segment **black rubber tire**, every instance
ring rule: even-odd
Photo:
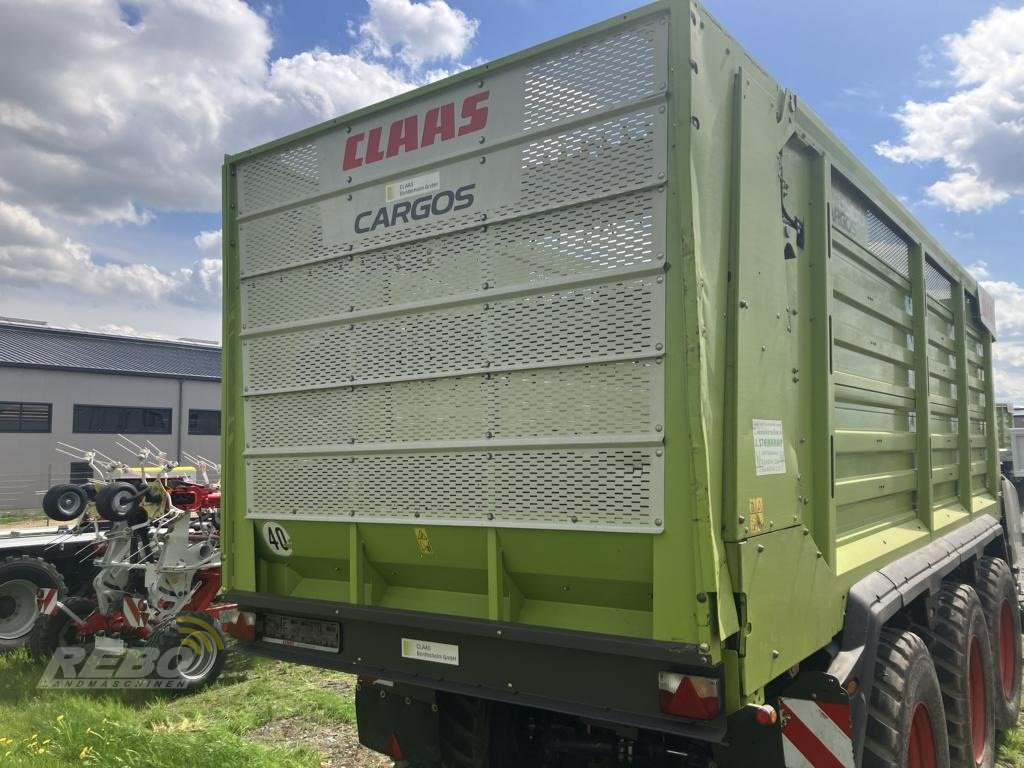
[[[74,620],[63,611],[59,610],[51,616],[39,616],[32,631],[28,644],[28,649],[31,656],[43,660],[49,659],[58,647],[64,646],[81,645],[92,646],[93,640],[79,638]],[[97,609],[96,603],[90,599],[82,597],[72,597],[62,601],[66,607],[84,620]]]
[[[158,649],[161,657],[166,653],[184,647],[188,649],[190,643],[198,643],[204,652],[214,654],[211,662],[201,670],[201,674],[190,675],[187,669],[181,670],[175,665],[168,665],[179,671],[179,679],[184,682],[184,688],[171,689],[171,693],[184,693],[196,691],[214,682],[223,671],[227,661],[228,649],[224,635],[215,619],[205,612],[191,611],[183,611],[176,616],[162,623],[151,632],[146,641],[146,647]],[[159,664],[153,674],[155,679],[167,679],[160,675],[159,671],[163,664]]]
[[[33,629],[38,611],[35,592],[28,594],[29,586],[14,582],[30,582],[37,588],[57,588],[59,600],[68,593],[63,576],[53,564],[36,557],[24,555],[10,557],[0,561],[0,617],[0,650],[14,649],[24,646],[28,641]],[[11,621],[11,627],[5,628],[4,621]]]
[[[923,706],[925,715],[932,726],[932,743],[938,768],[950,768],[948,738],[943,723],[945,717],[943,700],[934,663],[925,642],[914,632],[890,627],[884,629],[880,636],[874,674],[874,679],[868,704],[868,721],[862,761],[863,768],[903,768],[907,766],[910,747],[911,726],[919,706]]]
[[[89,502],[87,492],[81,486],[70,484],[59,484],[48,489],[43,498],[42,507],[47,516],[51,519],[58,522],[69,522],[78,518],[83,514]]]
[[[111,522],[118,522],[126,520],[142,506],[138,498],[139,490],[130,483],[120,482],[113,482],[100,489],[97,493],[95,502],[98,514],[105,519]]]
[[[994,701],[995,723],[997,731],[1004,732],[1017,726],[1021,702],[1022,638],[1021,616],[1013,574],[1007,562],[1001,558],[985,557],[979,561],[976,589],[984,611],[991,643],[994,663]],[[1000,650],[1003,614],[1004,608],[1012,633],[1005,639],[1012,646],[1012,660],[1007,657],[1007,668],[1004,672]],[[1003,675],[1014,682],[1008,695],[1003,685]]]
[[[473,697],[451,694],[438,694],[439,731],[441,752],[441,768],[485,768],[490,765],[489,759],[490,743],[490,706],[489,702]]]
[[[976,590],[971,585],[945,582],[935,600],[935,612],[930,629],[919,629],[932,655],[943,696],[950,751],[951,768],[991,768],[995,765],[996,749],[993,693],[995,669],[984,611]],[[969,670],[972,646],[976,639],[978,648],[984,700],[984,753],[980,761],[976,759],[974,730],[970,711]]]

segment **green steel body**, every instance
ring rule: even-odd
[[[762,700],[765,684],[824,647],[842,630],[847,592],[862,577],[982,515],[998,517],[998,470],[991,370],[992,336],[976,318],[977,283],[792,93],[782,88],[699,6],[673,0],[661,2],[224,160],[224,288],[223,461],[224,577],[227,588],[698,645],[725,668],[727,709]],[[667,219],[664,391],[664,524],[661,533],[515,529],[496,526],[428,526],[429,553],[417,545],[416,524],[286,520],[293,555],[279,557],[259,538],[262,521],[248,519],[237,169],[252,160],[427,94],[437,94],[537,57],[558,52],[651,16],[666,19],[669,37]],[[907,258],[895,267],[858,238],[858,225],[836,226],[836,188],[907,243]],[[759,418],[783,423],[785,471],[757,475],[751,423]],[[936,273],[950,286],[933,290]]]

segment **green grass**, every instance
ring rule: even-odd
[[[70,766],[107,766],[119,768],[192,768],[199,766],[223,768],[320,768],[320,757],[314,749],[298,747],[272,748],[249,740],[246,734],[273,720],[299,715],[305,720],[331,727],[355,721],[350,676],[318,669],[253,659],[236,653],[229,669],[217,684],[197,694],[177,698],[154,692],[88,693],[36,689],[43,668],[21,651],[0,656],[0,765],[14,767],[63,768]],[[1007,734],[1000,747],[1000,766],[1024,766],[1024,728]]]
[[[1015,767],[1024,766],[1024,720],[1022,720],[1017,729],[1007,734],[1000,745],[999,756],[999,761],[1002,765]]]
[[[0,765],[37,767],[96,766],[182,768],[200,766],[260,768],[320,768],[320,759],[315,749],[298,747],[272,748],[247,740],[246,733],[274,719],[299,714],[305,719],[330,725],[354,722],[354,708],[346,676],[294,665],[254,661],[235,655],[234,670],[215,685],[195,695],[171,698],[155,692],[89,693],[37,690],[36,685],[43,669],[22,652],[0,655]]]

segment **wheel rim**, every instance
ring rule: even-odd
[[[70,515],[77,512],[80,505],[80,499],[78,495],[71,491],[67,491],[59,497],[57,506],[62,513]]]
[[[36,599],[37,585],[33,582],[22,579],[13,579],[0,584],[0,640],[14,640],[22,637],[30,631],[35,621],[38,611]]]
[[[192,682],[200,682],[208,676],[216,662],[218,651],[216,641],[207,634],[199,631],[195,631],[187,634],[182,633],[183,644],[178,653],[177,660],[177,671],[182,678]]]
[[[974,760],[976,765],[982,764],[986,755],[986,717],[985,684],[982,653],[977,635],[971,637],[968,674],[970,726],[972,736]]]
[[[924,703],[918,703],[915,708],[911,722],[908,750],[908,768],[937,768],[934,735],[930,715]]]
[[[111,507],[116,513],[124,515],[130,511],[131,505],[135,494],[129,490],[124,490],[114,494],[111,503]]]
[[[1004,600],[1001,607],[1000,616],[999,639],[999,661],[1003,696],[1007,699],[1011,698],[1017,675],[1017,657],[1014,640],[1016,635],[1014,625],[1012,608],[1008,600]]]

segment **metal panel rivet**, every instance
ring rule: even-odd
[[[658,173],[658,179],[663,179],[665,178],[665,174],[663,171]]]
[[[757,547],[757,552],[759,553],[763,553],[765,549],[764,545],[759,544]]]
[[[697,17],[695,12],[691,11],[690,17],[693,24],[696,25],[697,23]]]
[[[738,520],[739,524],[742,525],[745,523],[745,516],[739,515]]]
[[[803,534],[804,536],[808,536],[810,532],[808,528],[804,526],[803,530]]]
[[[352,176],[348,176],[347,179],[347,183],[351,183],[353,179],[353,177]]]
[[[660,260],[665,258],[665,256],[664,252],[659,252],[656,254],[656,258]]]
[[[659,342],[655,344],[655,349],[660,351],[661,350],[663,349],[663,344]]]
[[[779,658],[780,654],[781,653],[777,650],[773,650],[772,653],[772,658],[775,659]]]
[[[660,432],[663,430],[663,426],[660,424],[656,424],[655,427],[656,432]]]
[[[740,308],[745,309],[749,308],[749,303],[745,300],[741,300],[739,304]]]
[[[573,516],[569,519],[571,519],[571,522],[576,523],[578,522],[578,518],[577,516]]]
[[[658,111],[661,115],[662,114],[664,113],[666,109],[664,105],[660,106],[659,105]]]
[[[664,90],[667,88],[667,84],[664,82],[660,82],[658,88],[660,90]]]
[[[654,522],[656,526],[661,527],[663,524],[663,520],[659,518],[656,518]]]
[[[345,126],[345,132],[347,133],[351,133],[352,128],[350,125],[346,125],[348,126]]]
[[[484,144],[486,139],[483,135],[479,139],[479,143],[482,144]]]
[[[692,59],[690,61],[690,66],[693,72],[696,74],[698,73],[698,64],[696,60]]]
[[[696,130],[700,130],[700,122],[698,116],[691,116],[691,124]]]
[[[481,156],[479,161],[481,165],[486,163],[486,158],[485,156]]]
[[[816,554],[817,559],[821,559],[823,556],[821,552],[819,550]]]
[[[699,592],[696,596],[696,600],[700,603],[706,603],[708,599],[707,593],[703,592]],[[707,653],[710,651],[710,647],[705,643],[700,644],[700,651],[703,653]]]
[[[353,198],[353,196],[350,192],[346,197],[348,201],[351,201]]]
[[[660,449],[656,449],[655,454],[655,455],[659,457],[663,455],[663,450],[659,448]]]
[[[656,283],[660,284],[664,282],[664,277],[662,276],[658,276],[656,279]]]
[[[484,85],[484,80],[482,79],[478,81],[478,87],[483,87]]]

